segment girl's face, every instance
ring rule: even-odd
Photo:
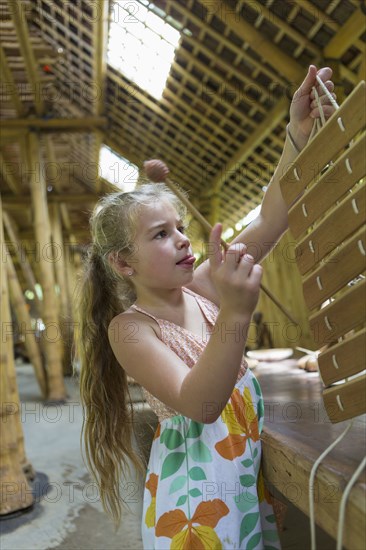
[[[137,230],[133,255],[128,260],[128,264],[134,269],[134,275],[132,279],[136,286],[141,285],[153,288],[172,288],[183,286],[191,281],[193,277],[193,264],[192,251],[189,239],[184,234],[185,229],[184,223],[171,203],[167,200],[153,202],[150,206],[144,206],[141,211],[137,223]],[[191,261],[178,265],[179,261],[191,256]]]

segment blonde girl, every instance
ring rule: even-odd
[[[259,385],[243,358],[248,326],[258,298],[262,269],[259,263],[287,228],[287,212],[278,184],[282,172],[306,144],[315,118],[319,116],[312,90],[318,74],[332,93],[331,69],[311,67],[291,103],[288,133],[282,157],[265,195],[259,217],[236,238],[225,254],[220,249],[221,224],[214,225],[208,247],[209,259],[195,269],[193,252],[184,227],[185,209],[174,194],[163,184],[146,184],[129,193],[115,193],[105,196],[97,205],[91,217],[92,242],[87,256],[79,303],[80,316],[77,355],[81,365],[80,390],[85,414],[83,432],[87,464],[98,484],[104,509],[119,523],[123,504],[119,491],[121,479],[128,476],[131,463],[144,474],[145,484],[142,523],[144,549],[234,549],[279,548],[279,542],[269,496],[263,486],[260,437],[263,424],[263,401]],[[133,411],[128,392],[127,375],[132,377],[144,388],[146,399],[159,418],[146,471],[139,455],[132,445]],[[149,165],[163,180],[168,170],[163,163],[156,161]],[[330,116],[332,109],[326,96],[319,90],[325,116]],[[247,254],[247,242],[256,243],[257,258]]]

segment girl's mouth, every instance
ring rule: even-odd
[[[196,260],[197,259],[193,256],[188,256],[182,260],[175,265],[183,265],[192,266]]]

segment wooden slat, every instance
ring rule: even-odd
[[[347,21],[325,47],[323,54],[325,59],[329,58],[334,59],[340,59],[350,46],[354,43],[356,38],[360,36],[364,33],[366,23],[364,11],[360,8],[355,11]]]
[[[234,170],[237,170],[239,165],[244,163],[248,157],[252,154],[256,147],[263,141],[264,137],[269,135],[274,128],[284,119],[287,108],[287,100],[283,100],[278,102],[276,106],[271,110],[264,121],[258,125],[256,130],[253,133],[238,150],[233,156],[231,160],[212,182],[211,187],[216,193],[220,192],[225,182],[228,178],[228,174]],[[213,216],[216,217],[214,212]]]
[[[239,15],[227,0],[222,0],[219,4],[207,2],[207,8],[208,12],[213,12],[240,37],[243,37],[248,44],[255,49],[257,53],[271,65],[279,68],[279,72],[286,76],[290,82],[300,83],[302,78],[303,70],[297,61],[290,55],[286,53],[264,35],[254,28],[254,26]]]
[[[310,325],[315,343],[320,347],[326,344],[334,342],[337,339],[364,322],[365,318],[366,299],[365,288],[366,279],[354,285],[343,294],[336,300],[309,318]]]
[[[365,184],[362,184],[354,193],[350,193],[334,210],[330,212],[311,234],[308,235],[298,243],[295,250],[298,266],[301,274],[304,274],[314,267],[328,254],[333,250],[347,238],[365,222],[366,210],[366,201]]]
[[[337,154],[344,147],[345,147],[358,132],[363,129],[366,123],[366,114],[364,106],[365,102],[365,83],[363,80],[348,97],[341,106],[330,118],[325,125],[297,158],[295,163],[289,169],[280,180],[280,184],[283,197],[289,207],[294,201],[303,191],[310,182],[317,178],[323,169]],[[338,121],[341,117],[345,131],[342,131]],[[299,179],[297,179],[294,172],[295,168]],[[332,136],[331,140],[328,136]]]
[[[305,301],[309,309],[319,306],[344,286],[344,285],[364,271],[366,267],[366,259],[365,255],[366,247],[366,227],[362,227],[342,248],[327,258],[326,263],[322,263],[311,275],[303,280],[303,290]]]
[[[8,0],[9,10],[12,16],[19,43],[20,49],[24,60],[25,68],[29,83],[31,84],[35,108],[37,114],[42,115],[45,107],[44,96],[42,92],[42,85],[44,84],[45,77],[41,75],[35,55],[32,46],[30,39],[29,28],[25,10],[25,5],[22,3],[15,3],[10,0]]]
[[[2,153],[0,151],[0,173],[11,191],[16,195],[21,195],[22,191],[20,182],[17,178],[13,173],[12,170],[8,170],[12,163],[8,163],[3,157]]]
[[[12,119],[0,121],[1,133],[4,129],[27,128],[36,128],[55,131],[84,131],[89,128],[98,127],[105,127],[107,123],[107,119],[105,117],[93,116],[81,118],[54,118],[50,119],[36,118]]]
[[[288,219],[292,235],[296,239],[317,219],[332,205],[359,180],[366,175],[366,133],[361,138],[348,149],[343,154],[321,177],[315,186],[310,187],[304,194],[300,200],[289,210]],[[352,174],[349,173],[345,162],[347,158],[350,167],[352,168]]]
[[[324,403],[328,416],[332,423],[335,423],[349,419],[366,413],[366,373],[365,375],[361,375],[347,382],[340,384],[328,389],[324,390],[323,395]]]
[[[58,202],[71,203],[75,204],[79,203],[83,204],[94,203],[101,197],[101,195],[88,193],[83,194],[61,193],[62,194],[52,193],[48,193],[47,198],[47,203]],[[29,208],[31,197],[26,195],[14,197],[13,196],[3,195],[3,204],[5,208],[16,206],[17,208],[21,207],[25,207]]]
[[[328,386],[338,381],[358,373],[366,368],[366,329],[363,329],[350,337],[332,346],[318,356],[319,369],[324,385]]]

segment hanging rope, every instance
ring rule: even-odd
[[[316,550],[315,522],[314,505],[314,482],[317,469],[320,464],[330,451],[334,449],[338,444],[345,436],[353,425],[353,420],[350,423],[338,438],[321,454],[315,462],[311,470],[309,481],[309,511],[310,521],[311,543],[311,550]]]
[[[339,509],[338,532],[337,533],[337,550],[342,550],[343,536],[344,527],[345,519],[345,512],[347,500],[349,496],[351,490],[354,484],[359,476],[366,465],[366,457],[361,461],[358,467],[355,471],[347,485],[342,496],[342,497]]]

